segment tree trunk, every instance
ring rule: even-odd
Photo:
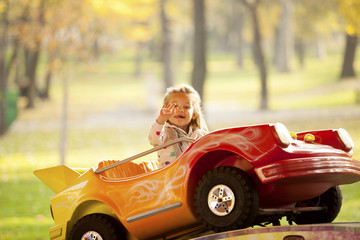
[[[298,38],[295,42],[295,50],[297,58],[299,63],[300,69],[304,69],[305,67],[305,44],[303,39],[302,38]]]
[[[261,38],[258,20],[257,13],[257,9],[254,9],[253,13],[252,13],[254,29],[254,50],[256,61],[257,62],[260,74],[261,82],[261,94],[260,109],[263,110],[267,110],[268,108],[268,100],[267,79],[267,73],[264,56],[261,43]]]
[[[356,77],[356,74],[354,68],[354,64],[356,53],[357,43],[357,39],[358,39],[356,35],[352,35],[346,34],[346,42],[343,61],[341,74],[340,79],[355,77]]]
[[[194,37],[194,45],[193,66],[192,77],[191,81],[192,85],[198,92],[202,99],[204,95],[204,85],[206,77],[206,70],[207,72],[206,63],[206,38],[205,15],[205,5],[204,0],[194,0],[194,24],[195,28]]]
[[[15,38],[13,38],[12,41],[13,44],[12,51],[9,61],[6,64],[6,72],[5,70],[6,75],[6,79],[8,79],[12,69],[14,68],[14,65],[16,65],[18,57],[19,43],[19,39]]]
[[[276,26],[274,32],[275,32],[274,41],[274,51],[272,59],[272,63],[276,68],[278,61],[279,63],[279,59],[278,59],[280,55],[279,53],[280,51],[279,49],[281,48],[280,41],[280,33],[279,26]]]
[[[135,57],[135,63],[134,76],[135,78],[139,78],[141,76],[142,72],[142,68],[143,58],[142,59],[143,51],[142,53],[143,47],[143,43],[139,41],[136,43],[136,47],[135,52],[136,50]]]
[[[290,24],[293,17],[293,10],[292,1],[288,0],[281,0],[281,6],[282,10],[281,12],[279,26],[277,29],[276,34],[277,41],[275,41],[278,45],[277,44],[275,55],[276,55],[275,59],[275,63],[278,71],[282,73],[286,73],[291,72],[290,63],[293,53],[294,42],[293,39],[292,29]]]
[[[242,68],[243,66],[244,50],[243,52],[244,46],[243,32],[245,19],[244,15],[244,11],[240,4],[238,0],[235,0],[235,2],[233,2],[233,10],[234,22],[234,26],[236,33],[234,48],[236,56],[236,63],[238,68]]]
[[[40,51],[42,40],[40,33],[39,36],[35,41],[35,45],[34,49],[25,49],[25,76],[28,82],[27,91],[26,89],[26,94],[28,101],[26,108],[34,108],[35,106],[35,99],[37,95],[37,92],[36,79],[38,62],[40,54]],[[46,10],[45,4],[46,0],[41,0],[41,1],[38,7],[39,11],[39,16],[37,20],[40,26],[44,26],[45,24],[45,8]]]
[[[322,60],[326,59],[327,55],[326,47],[324,41],[318,37],[315,41],[315,57],[318,59]]]
[[[40,90],[39,96],[40,98],[45,100],[49,99],[49,91],[51,83],[52,75],[53,72],[52,71],[48,69],[46,73],[45,80],[45,85],[41,92]]]
[[[28,102],[26,106],[26,108],[34,108],[35,106],[35,99],[37,95],[36,77],[37,65],[38,65],[39,51],[37,50],[25,50],[25,76],[27,80],[28,85],[27,83],[26,91],[25,93],[28,100]]]
[[[67,136],[68,128],[67,130],[68,116],[68,88],[69,90],[68,83],[68,75],[67,75],[65,67],[64,66],[62,70],[63,72],[62,77],[63,97],[62,111],[61,120],[60,139],[59,142],[60,164],[60,165],[64,165],[66,163],[67,143]]]
[[[250,11],[253,27],[253,50],[255,62],[259,70],[261,83],[261,91],[260,110],[267,110],[268,108],[268,99],[267,78],[267,72],[264,55],[262,50],[260,29],[259,24],[257,10],[260,0],[256,0],[253,4],[251,4],[245,0],[241,0],[244,4]]]
[[[163,79],[165,84],[165,88],[171,87],[173,85],[173,81],[172,62],[171,41],[171,35],[169,29],[169,23],[165,8],[166,0],[161,0],[160,3],[162,30],[162,52],[163,74]]]
[[[49,92],[51,84],[52,76],[53,76],[54,68],[55,61],[58,55],[57,51],[53,51],[55,52],[49,52],[48,55],[47,64],[47,68],[45,78],[45,84],[43,89],[39,91],[39,97],[42,99],[49,99]]]
[[[6,111],[7,107],[6,103],[7,83],[7,76],[5,63],[6,63],[7,42],[8,30],[8,23],[6,5],[4,10],[0,16],[1,16],[0,23],[0,136],[4,134],[5,134],[6,130],[7,130],[6,121]]]

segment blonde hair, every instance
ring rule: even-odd
[[[170,95],[176,93],[183,93],[189,95],[189,96],[191,100],[192,106],[194,109],[194,118],[190,121],[190,125],[194,130],[201,129],[205,131],[208,131],[207,125],[205,121],[201,107],[201,99],[198,93],[192,86],[184,84],[181,85],[177,87],[169,87],[166,92],[164,99],[164,105],[168,105],[170,100]]]

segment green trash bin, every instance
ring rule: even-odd
[[[6,95],[6,104],[5,117],[5,121],[6,127],[9,127],[13,122],[16,118],[18,114],[18,110],[17,105],[18,94],[17,92],[13,90],[9,90]],[[0,98],[1,100],[1,96],[0,94]]]

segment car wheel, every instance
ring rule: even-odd
[[[70,235],[70,239],[75,240],[118,240],[123,239],[124,234],[120,230],[122,229],[119,225],[116,220],[109,216],[102,214],[92,214],[84,217],[77,222],[74,226],[72,230]],[[126,234],[125,237],[126,239]]]
[[[210,171],[202,177],[197,187],[195,195],[195,207],[201,221],[209,228],[217,232],[232,230],[250,226],[253,222],[258,210],[259,200],[257,191],[255,186],[251,180],[245,172],[239,169],[231,167],[219,167]]]
[[[307,212],[303,212],[294,216],[294,222],[297,224],[304,224],[327,223],[331,223],[337,216],[340,210],[342,203],[342,196],[340,187],[336,186],[331,188],[322,194],[318,197],[309,200],[298,202],[295,207],[326,207],[326,210],[322,211]]]

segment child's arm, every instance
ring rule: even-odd
[[[174,110],[175,104],[171,104],[173,105],[168,105],[166,108],[165,104],[160,111],[159,115],[156,120],[156,122],[154,122],[150,129],[148,138],[151,145],[156,146],[160,145],[160,137],[163,136],[164,126],[165,122],[173,115],[175,111]]]
[[[155,122],[154,122],[150,129],[148,137],[150,144],[154,146],[155,147],[160,145],[160,136],[164,129],[164,125],[160,125],[159,123]]]

